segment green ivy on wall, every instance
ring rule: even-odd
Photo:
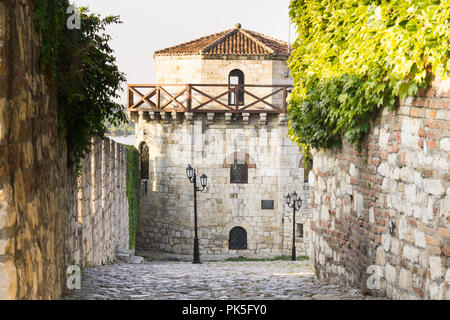
[[[318,149],[341,148],[343,137],[359,147],[371,127],[371,121],[382,107],[388,107],[391,111],[397,106],[400,98],[415,95],[419,88],[427,88],[435,75],[446,79],[450,70],[450,1],[414,0],[391,1],[331,0],[291,0],[290,17],[297,27],[298,36],[289,63],[294,79],[294,89],[288,106],[289,136],[304,149],[311,147]]]
[[[140,181],[139,158],[139,153],[137,149],[132,146],[127,146],[127,179],[126,183],[127,195],[129,207],[129,245],[130,249],[134,249],[137,235],[138,219],[139,213]]]
[[[47,73],[50,85],[53,89],[53,94],[58,104],[58,123],[60,135],[66,138],[68,149],[68,164],[78,166],[80,160],[89,149],[91,145],[91,138],[95,136],[103,137],[107,131],[105,123],[117,125],[127,120],[122,106],[114,101],[119,98],[118,94],[125,79],[123,74],[118,69],[114,52],[110,46],[111,36],[105,32],[108,25],[121,23],[118,16],[108,16],[102,19],[97,15],[90,13],[87,8],[80,8],[79,13],[81,20],[81,29],[68,29],[65,23],[70,16],[66,12],[70,4],[67,0],[40,0],[34,2],[34,18],[36,27],[42,41],[40,50],[41,64],[41,69]]]

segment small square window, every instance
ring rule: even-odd
[[[248,165],[245,163],[239,163],[236,159],[232,166],[231,164],[230,173],[230,183],[248,183]]]

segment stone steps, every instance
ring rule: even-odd
[[[134,254],[134,250],[122,249],[118,249],[116,253],[116,257],[118,261],[119,260],[129,264],[143,264],[144,262],[144,258],[139,256],[135,256]]]

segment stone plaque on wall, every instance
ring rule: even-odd
[[[262,200],[261,203],[261,209],[266,210],[273,210],[274,208],[274,200]]]

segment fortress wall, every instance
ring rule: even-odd
[[[86,156],[82,163],[82,174],[78,181],[78,229],[82,239],[74,252],[74,263],[81,266],[92,265],[100,265],[114,261],[117,248],[129,249],[129,221],[128,202],[126,192],[126,158],[127,150],[125,146],[107,138],[95,138],[90,152]]]
[[[51,97],[45,76],[39,70],[39,38],[34,29],[33,16],[30,6],[23,1],[1,1],[0,6],[0,299],[21,299],[56,298],[60,296],[65,285],[65,271],[70,258],[69,252],[72,244],[72,236],[76,236],[76,216],[75,179],[67,167],[65,142],[58,138],[57,117],[57,106]]]
[[[96,139],[92,153],[83,162],[84,173],[79,179],[67,166],[67,148],[65,140],[59,136],[57,120],[58,106],[53,98],[45,74],[40,70],[39,57],[39,37],[36,33],[29,1],[11,1],[0,1],[0,299],[59,299],[66,287],[67,267],[72,264],[97,264],[114,258],[113,250],[116,242],[122,247],[128,247],[128,205],[126,199],[126,150],[124,146],[112,142],[108,139],[103,141]]]
[[[267,115],[267,124],[257,115],[251,115],[245,124],[241,114],[227,122],[223,114],[215,114],[213,120],[204,114],[194,114],[192,122],[182,114],[176,120],[169,116],[164,121],[158,117],[153,121],[144,114],[138,120],[136,148],[144,141],[149,147],[150,165],[146,194],[145,187],[141,187],[141,205],[139,227],[136,248],[142,250],[153,250],[192,255],[194,232],[193,187],[186,176],[186,167],[190,164],[198,170],[198,176],[204,173],[208,176],[208,185],[205,191],[197,193],[200,248],[200,254],[269,255],[289,254],[292,243],[292,210],[284,205],[284,197],[287,192],[299,191],[304,199],[308,198],[308,188],[303,189],[303,168],[299,168],[300,156],[297,146],[286,137],[288,126],[279,123],[279,115]],[[234,162],[235,151],[238,159],[245,159],[248,154],[248,184],[230,184],[230,169],[229,164]],[[229,231],[236,226],[240,226],[247,230],[248,246],[247,250],[228,250]],[[305,224],[305,235],[309,233],[307,221],[310,219],[307,200],[303,208],[297,215],[297,222]],[[297,254],[306,254],[308,244],[306,240],[297,237]],[[274,210],[261,209],[261,200],[274,200]]]

